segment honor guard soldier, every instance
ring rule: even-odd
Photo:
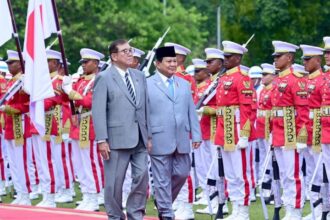
[[[241,71],[240,65],[243,54],[247,52],[246,48],[236,43],[229,41],[223,41],[224,53],[224,66],[227,70],[219,81],[216,94],[217,108],[217,126],[215,140],[215,144],[220,147],[223,161],[225,178],[226,178],[229,197],[233,206],[233,213],[225,219],[235,220],[245,220],[249,219],[250,191],[250,178],[248,166],[249,156],[250,148],[249,150],[248,140],[250,136],[251,128],[251,123],[250,118],[253,93],[253,85],[246,72]]]
[[[258,100],[258,105],[256,125],[256,134],[257,142],[259,153],[259,162],[260,163],[256,164],[255,170],[259,169],[259,176],[256,177],[260,181],[262,177],[262,173],[263,167],[267,153],[269,149],[271,140],[271,133],[270,135],[271,127],[271,112],[272,106],[271,99],[271,95],[273,88],[273,80],[276,78],[274,65],[269,64],[265,63],[261,64],[262,70],[262,76],[261,83],[263,84],[263,88],[260,92]],[[266,182],[271,179],[269,175],[262,182]],[[267,173],[271,172],[268,168],[271,164],[270,162],[267,167]],[[264,194],[265,198],[269,196],[269,190],[267,196]]]
[[[98,199],[97,194],[100,193],[102,185],[102,180],[99,159],[95,139],[95,135],[91,111],[92,105],[93,85],[98,68],[99,61],[104,57],[104,55],[94,50],[85,48],[80,50],[81,58],[80,63],[82,63],[84,73],[77,82],[73,85],[70,77],[63,77],[63,89],[66,94],[68,94],[70,99],[75,101],[75,109],[78,113],[72,117],[72,123],[70,131],[70,138],[72,139],[73,161],[73,165],[80,182],[81,191],[83,195],[83,200],[76,209],[80,210],[93,211],[99,210]]]
[[[330,191],[329,192],[330,169],[330,111],[330,83],[329,78],[330,76],[328,71],[324,75],[326,83],[323,89],[321,113],[321,144],[322,148],[323,168],[323,184],[321,188],[322,192],[322,195],[329,195]],[[322,206],[322,220],[330,218],[330,200],[329,196],[326,198],[323,197]],[[325,37],[323,38],[325,45],[324,50],[324,58],[327,66],[330,66],[330,37]]]
[[[207,99],[208,101],[206,105],[196,111],[201,115],[201,125],[203,141],[200,150],[202,152],[205,170],[207,172],[206,179],[206,183],[207,183],[203,189],[203,196],[201,200],[196,202],[199,204],[207,204],[207,197],[216,190],[221,189],[221,196],[212,200],[211,203],[213,213],[216,213],[219,208],[219,204],[221,204],[221,211],[228,214],[228,210],[227,206],[224,206],[225,202],[225,194],[224,185],[220,183],[219,178],[219,172],[217,152],[217,148],[214,144],[214,141],[217,123],[216,110],[216,90],[214,90]],[[204,92],[210,89],[216,81],[220,79],[223,69],[223,59],[224,61],[223,51],[215,48],[207,48],[203,51],[205,51],[206,57],[207,68],[210,72],[211,76],[207,83],[204,87]],[[208,206],[207,208],[197,210],[196,213],[204,213],[211,214]]]
[[[273,55],[276,69],[279,69],[279,75],[275,82],[274,89],[271,96],[272,106],[272,146],[274,149],[275,157],[278,163],[280,173],[280,177],[283,189],[283,194],[282,198],[286,212],[284,220],[301,219],[304,202],[304,189],[302,169],[303,156],[300,154],[307,146],[307,130],[309,109],[308,106],[308,95],[307,80],[302,74],[295,72],[291,65],[294,63],[295,52],[299,47],[290,43],[279,41],[272,41],[275,51]]]
[[[306,164],[306,173],[307,173],[305,181],[306,181],[305,186],[308,186],[308,190],[310,189],[309,186],[312,185],[312,189],[309,193],[310,200],[314,207],[314,217],[317,219],[321,219],[322,215],[322,205],[316,205],[319,198],[320,192],[319,190],[315,190],[316,187],[320,188],[322,181],[322,167],[317,167],[317,163],[319,159],[321,151],[321,108],[323,88],[325,84],[325,80],[323,72],[321,66],[322,62],[322,58],[324,49],[318,47],[306,45],[299,45],[303,52],[302,58],[304,63],[305,70],[309,73],[307,86],[308,90],[309,119],[307,127],[308,136],[307,143],[308,148],[303,152]],[[309,215],[304,218],[304,220],[313,219],[312,212]],[[315,177],[312,179],[313,175]]]
[[[132,67],[130,68],[138,69],[140,65],[140,61],[141,57],[145,54],[145,52],[137,48],[134,48],[133,59]]]
[[[0,202],[1,200],[1,196],[2,196],[6,195],[6,191],[5,184],[7,175],[6,170],[7,172],[7,157],[5,151],[6,151],[4,145],[3,141],[4,141],[3,137],[4,121],[4,113],[0,111]],[[5,78],[5,74],[9,73],[8,69],[8,65],[4,61],[0,61],[0,97],[1,99],[6,92],[6,86],[7,82]]]
[[[32,150],[30,141],[30,120],[26,113],[29,113],[29,96],[22,90],[18,90],[5,104],[0,106],[0,110],[4,113],[5,124],[4,133],[5,144],[8,155],[8,159],[12,179],[14,187],[17,193],[17,198],[10,204],[23,205],[31,205],[29,194],[31,191],[31,182],[35,182],[29,178],[31,173],[29,170],[30,163],[28,162],[32,161]],[[20,80],[23,80],[23,75],[18,54],[16,51],[8,50],[7,52],[8,58],[6,61],[9,71],[14,76],[7,84],[6,92],[10,92],[17,85]]]

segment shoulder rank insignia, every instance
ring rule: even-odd
[[[298,82],[298,84],[301,90],[305,90],[306,84],[305,82]]]
[[[251,81],[243,81],[243,85],[244,85],[246,89],[250,88],[251,83],[249,82]]]

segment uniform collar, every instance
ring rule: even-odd
[[[95,77],[96,74],[94,73],[92,74],[87,74],[89,75],[86,74],[81,76],[82,78],[86,80],[90,80],[94,77]]]
[[[290,67],[286,69],[285,70],[280,72],[278,77],[281,78],[282,78],[288,75],[293,72],[293,71],[292,67]]]
[[[240,72],[240,67],[238,66],[235,67],[230,69],[226,71],[226,75],[230,75],[237,72]]]
[[[265,86],[266,91],[267,90],[270,90],[273,86],[271,82],[269,85]]]
[[[217,74],[212,75],[210,79],[212,80],[210,81],[214,81],[217,77],[219,73]]]
[[[322,73],[321,69],[319,69],[313,72],[314,73],[309,74],[308,78],[311,79],[313,79],[322,74]]]
[[[182,73],[185,71],[185,67],[182,65],[180,66],[178,66],[176,71]]]
[[[53,78],[57,75],[59,74],[57,73],[59,72],[55,71],[51,73],[50,72],[50,77]]]
[[[20,77],[21,79],[22,73],[21,71],[20,73],[19,73],[12,77],[12,80],[18,80]]]

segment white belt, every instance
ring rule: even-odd
[[[92,115],[92,112],[90,111],[83,113],[80,114],[80,118],[88,117],[88,116]]]
[[[315,112],[311,111],[309,113],[309,119],[314,119],[314,113]]]
[[[284,111],[282,110],[272,110],[272,113],[273,117],[283,117],[284,115]],[[296,111],[295,110],[295,115],[297,115]]]
[[[50,110],[50,111],[45,112],[45,115],[50,115],[55,113],[55,111],[54,110]]]
[[[266,110],[258,110],[257,113],[257,117],[266,117]]]
[[[322,110],[321,113],[322,111],[322,115],[326,116],[330,116],[330,108],[328,107],[324,107],[320,110]]]

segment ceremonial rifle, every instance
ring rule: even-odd
[[[164,34],[160,37],[152,49],[152,50],[149,51],[147,55],[144,59],[139,67],[139,70],[145,73],[146,76],[149,76],[149,70],[152,62],[154,58],[156,49],[159,47],[162,42],[169,31],[170,29],[170,27],[168,27]]]
[[[61,52],[62,60],[63,64],[64,72],[66,76],[69,76],[67,61],[65,54],[64,45],[62,34],[62,32],[60,26],[58,15],[58,13],[55,0],[50,0],[52,1],[52,5],[54,16],[57,31],[58,41],[59,39],[59,44]],[[74,104],[72,100],[70,100],[70,107],[72,115],[76,115],[75,114]]]
[[[196,105],[196,109],[200,109],[202,106],[206,105],[215,94],[215,91],[217,87],[219,82],[219,78],[227,71],[225,70],[227,69],[223,68],[220,73],[219,72],[216,78],[209,86],[205,91],[202,96],[199,100]],[[242,46],[246,48],[247,46],[254,37],[255,35],[254,33],[247,41],[247,42],[242,45]]]

